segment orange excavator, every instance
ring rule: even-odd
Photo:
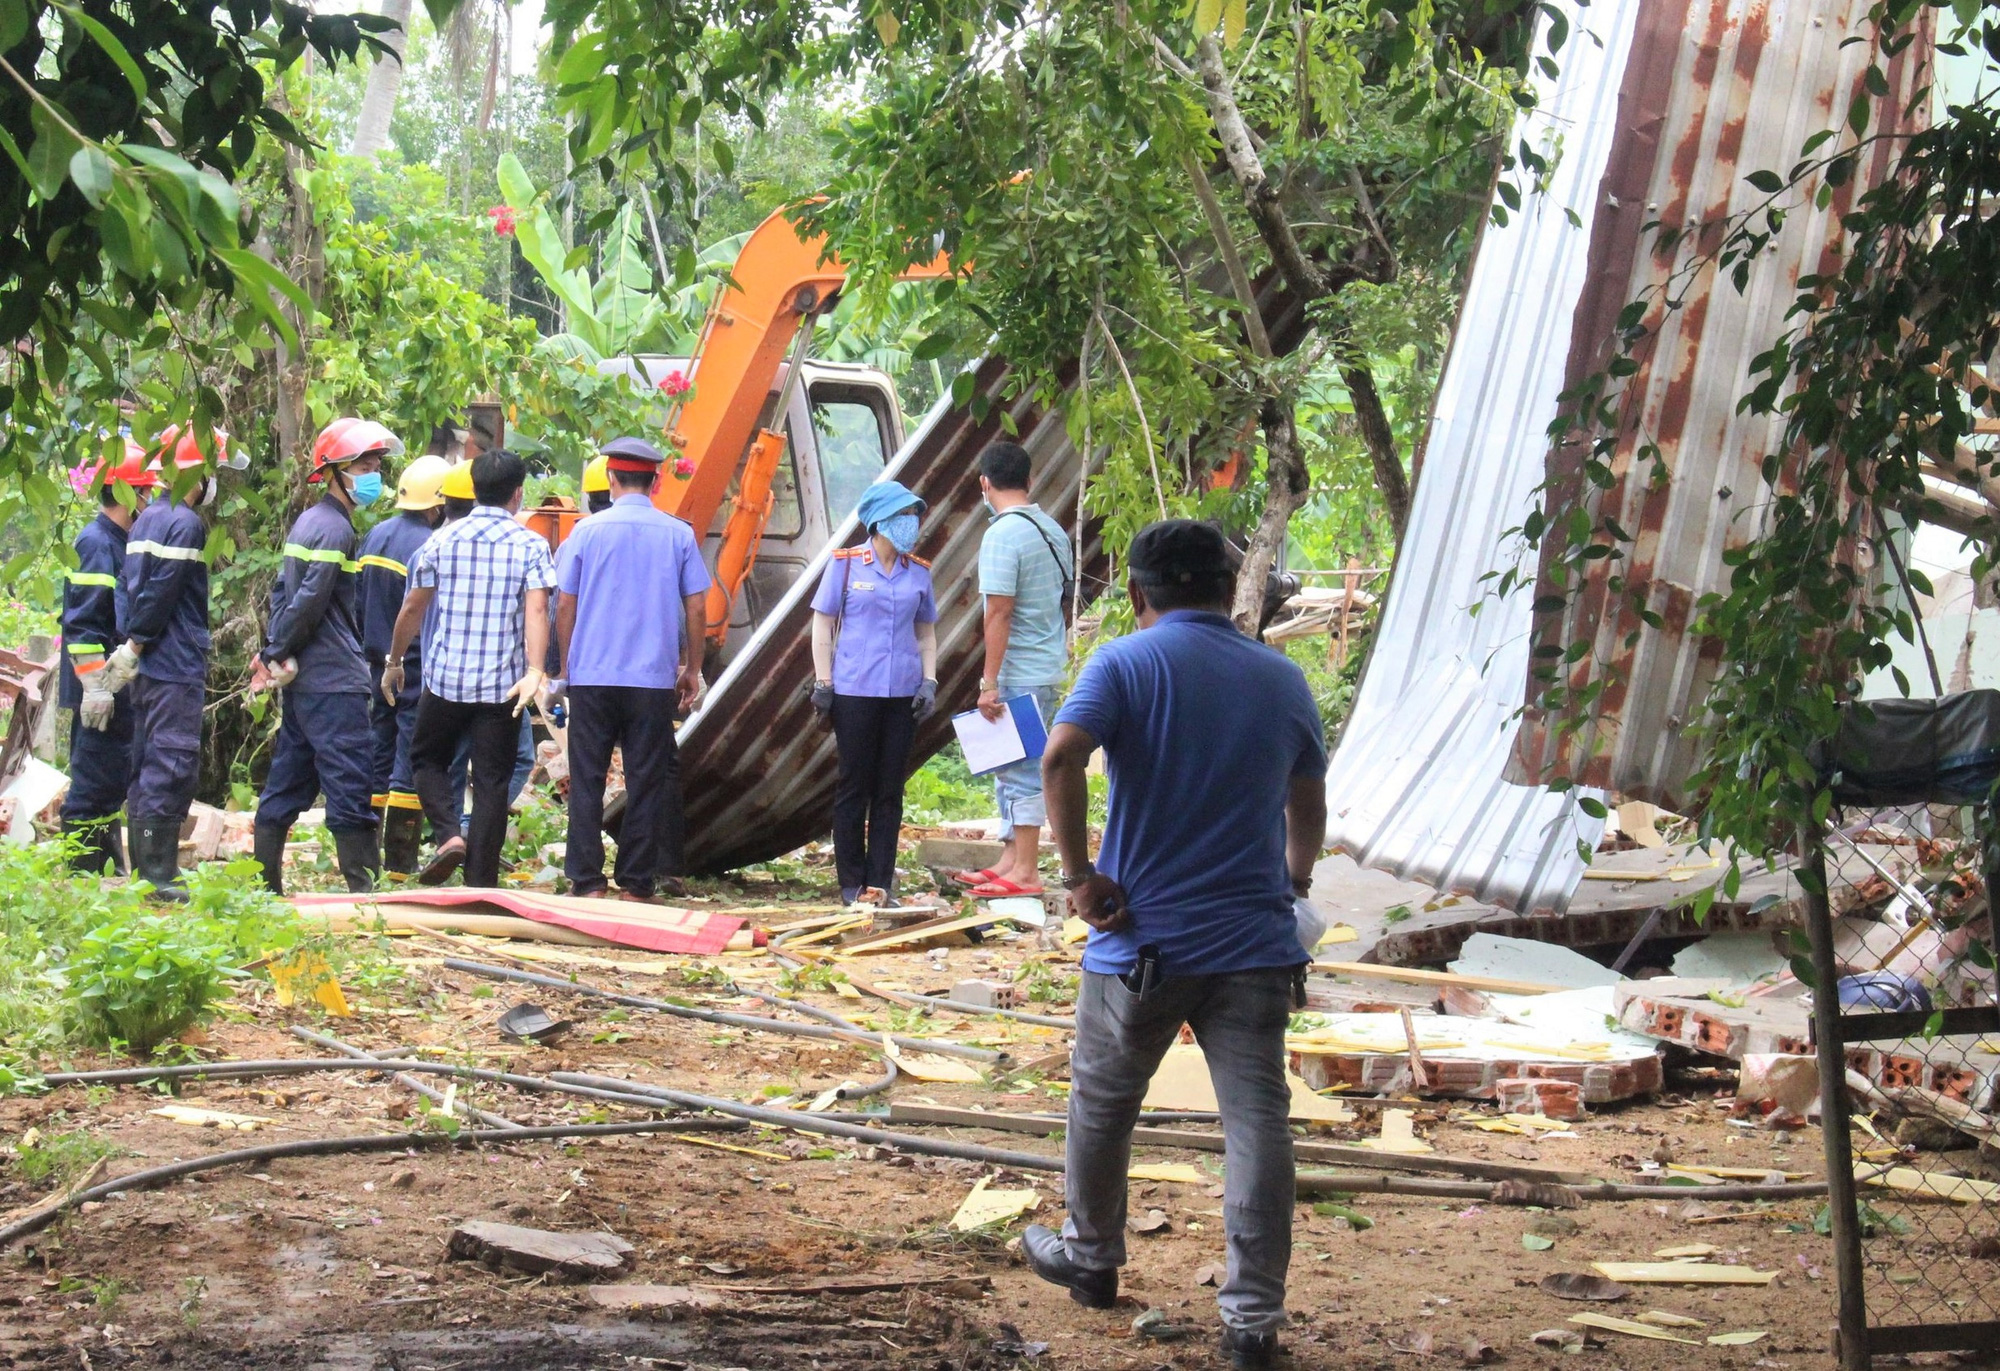
[[[688,521],[704,544],[726,499],[731,507],[715,557],[707,610],[707,635],[720,648],[729,634],[733,608],[751,574],[774,507],[773,484],[783,465],[788,443],[784,428],[792,394],[802,383],[814,321],[834,304],[848,277],[845,265],[828,255],[823,235],[803,237],[784,209],[773,213],[748,237],[709,312],[686,374],[694,392],[669,421],[670,460],[653,498],[657,507]],[[530,520],[559,545],[578,516],[572,511],[534,511]],[[953,267],[941,257],[901,273],[901,280],[931,279],[948,275]],[[786,374],[774,403],[771,395],[782,366]],[[675,457],[686,458],[686,475],[676,470]],[[545,524],[533,515],[556,515]],[[641,380],[653,379],[639,367]]]

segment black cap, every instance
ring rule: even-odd
[[[1226,586],[1234,573],[1227,545],[1221,531],[1212,524],[1190,520],[1176,519],[1155,522],[1142,528],[1132,541],[1127,559],[1130,572],[1142,585],[1205,591]]]

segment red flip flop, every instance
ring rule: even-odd
[[[961,871],[953,874],[953,880],[960,885],[969,887],[987,884],[1000,878],[994,869],[989,868],[976,871]]]
[[[973,887],[967,892],[975,897],[988,899],[1024,896],[1041,896],[1045,889],[1039,885],[1025,886],[1008,879],[996,879]]]

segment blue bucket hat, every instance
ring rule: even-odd
[[[919,515],[927,510],[927,503],[900,483],[895,481],[882,481],[869,486],[858,502],[857,514],[864,529],[872,530],[888,518],[913,508]]]

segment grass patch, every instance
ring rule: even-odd
[[[15,1144],[13,1167],[22,1180],[32,1185],[61,1189],[86,1172],[101,1159],[118,1155],[123,1151],[113,1143],[82,1130],[44,1135],[31,1129]]]

